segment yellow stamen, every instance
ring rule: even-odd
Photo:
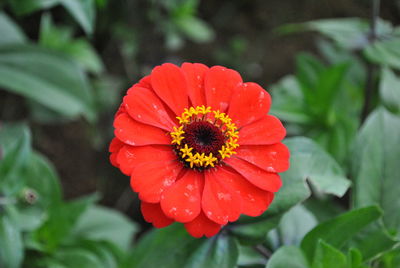
[[[187,162],[191,168],[201,168],[214,167],[222,160],[236,154],[235,148],[239,147],[238,140],[239,137],[237,128],[230,117],[224,113],[223,113],[218,110],[211,110],[211,107],[206,107],[204,105],[195,107],[185,108],[181,116],[176,118],[179,120],[180,127],[174,127],[173,131],[169,133],[172,139],[171,142],[176,148],[178,154],[182,161]],[[205,153],[196,152],[193,148],[188,146],[185,142],[185,134],[184,127],[189,124],[198,121],[206,121],[220,128],[225,137],[225,143],[215,156],[211,152],[206,157]]]

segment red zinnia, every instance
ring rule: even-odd
[[[141,209],[145,220],[159,228],[167,226],[175,221],[183,223],[187,231],[194,237],[209,236],[215,235],[223,225],[237,220],[241,214],[257,216],[263,213],[268,207],[282,184],[278,173],[287,170],[289,163],[289,151],[281,141],[287,132],[276,117],[267,114],[271,103],[270,95],[256,83],[244,83],[240,75],[236,71],[219,66],[210,67],[200,64],[185,63],[180,67],[167,63],[153,69],[151,75],[147,76],[129,89],[115,117],[115,137],[110,144],[111,162],[125,174],[131,177],[131,188],[138,193],[141,201]]]

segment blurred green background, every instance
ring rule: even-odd
[[[337,260],[343,257],[337,252],[333,266],[314,264],[313,256],[306,256],[311,267],[400,267],[398,244],[399,218],[381,219],[381,212],[400,215],[400,204],[396,201],[382,202],[365,197],[365,178],[374,172],[363,166],[364,161],[381,162],[371,158],[378,146],[369,140],[372,135],[398,148],[400,100],[399,90],[400,46],[400,1],[332,0],[273,1],[153,0],[144,1],[108,0],[4,0],[0,5],[0,267],[212,267],[264,267],[273,252],[285,245],[298,245],[305,234],[317,224],[348,210],[360,213],[360,228],[378,218],[386,229],[372,228],[369,243],[357,244],[357,237],[351,242],[357,250],[344,251],[351,258],[341,266]],[[174,236],[170,245],[163,245],[170,239],[164,231],[152,233],[144,239],[140,239],[149,226],[140,216],[138,199],[129,186],[129,179],[109,164],[108,145],[113,135],[112,123],[114,114],[126,90],[154,67],[165,62],[201,62],[207,65],[221,65],[238,70],[245,81],[256,81],[273,95],[272,112],[284,121],[291,138],[287,143],[295,157],[285,178],[289,185],[278,199],[276,209],[251,228],[235,229],[233,234],[208,242],[190,240],[174,225],[170,231]],[[385,171],[373,187],[385,185],[385,178],[391,178],[387,185],[396,185],[390,194],[394,198],[399,195],[398,150],[383,153]],[[325,237],[320,252],[340,245]],[[299,216],[308,220],[293,230],[288,225]],[[288,264],[277,265],[275,261],[267,267],[308,267]],[[366,205],[380,205],[366,211],[356,210]],[[204,256],[208,246],[208,252],[230,252],[227,257],[222,253]],[[371,110],[369,125],[359,129]],[[286,256],[298,254],[297,248],[289,248]],[[281,234],[281,228],[292,233],[290,237]],[[376,249],[372,248],[372,240],[381,242]],[[142,242],[132,249],[133,238]],[[168,260],[158,251],[170,252]],[[309,161],[323,162],[325,166],[321,167]],[[353,193],[346,192],[352,180]],[[304,206],[293,206],[308,198]],[[178,250],[170,251],[177,243],[181,244]],[[146,248],[160,255],[145,253]],[[204,257],[193,257],[194,251]],[[200,264],[199,259],[212,260]],[[294,197],[286,200],[285,194]]]

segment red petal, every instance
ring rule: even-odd
[[[204,87],[204,79],[205,73],[209,68],[203,64],[195,63],[194,64],[190,63],[183,63],[181,69],[186,77],[187,82],[188,86],[188,94],[193,107],[204,105],[206,104],[205,94]]]
[[[249,216],[259,216],[267,209],[271,202],[274,196],[272,192],[265,191],[255,186],[249,182],[245,179],[238,173],[229,171],[224,168],[219,168],[218,173],[219,180],[226,185],[230,187],[239,194],[242,200],[242,213]]]
[[[220,224],[224,225],[229,221],[231,222],[235,221],[239,218],[241,211],[242,207],[241,200],[240,196],[227,185],[225,185],[219,178],[221,175],[218,170],[213,170],[209,172],[205,172],[205,184],[203,192],[202,201],[202,208],[206,216],[213,221]]]
[[[167,63],[161,65],[154,68],[151,74],[151,82],[154,90],[157,94],[170,108],[178,116],[180,116],[184,110],[184,108],[188,108],[188,95],[187,88],[186,79],[180,68],[173,64]]]
[[[280,188],[282,186],[282,182],[279,175],[275,173],[268,172],[246,161],[236,157],[230,157],[232,158],[225,159],[224,162],[234,169],[250,182],[261,189],[272,192],[277,192]]]
[[[114,117],[115,118],[122,113],[126,113],[126,110],[124,105],[122,104],[124,103],[122,103],[115,114]]]
[[[178,175],[182,168],[182,163],[175,161],[156,161],[146,162],[136,166],[134,170],[133,168],[131,179],[131,186],[134,191],[139,193],[139,199],[146,202],[152,203],[156,203],[160,202],[160,198],[163,191],[174,183]]]
[[[171,140],[169,136],[166,132],[159,128],[144,124],[132,119],[127,113],[123,113],[115,118],[114,122],[115,132],[114,130],[115,136],[123,142],[129,145],[135,145],[162,144],[166,145],[170,144]]]
[[[239,73],[233,70],[224,67],[218,66],[214,66],[207,71],[205,77],[205,90],[207,105],[212,107],[215,110],[219,110],[222,112],[226,112],[234,89],[238,84],[242,83],[242,79]]]
[[[131,175],[132,171],[136,166],[146,162],[153,161],[156,157],[158,161],[169,161],[174,159],[174,155],[171,152],[171,147],[167,146],[158,145],[136,146],[132,146],[126,145],[121,148],[118,154],[117,158],[117,162],[121,171],[125,174],[129,176]]]
[[[148,89],[152,89],[151,80],[151,75],[146,75],[148,76],[143,77],[139,82],[137,85],[141,87],[148,88]]]
[[[167,216],[173,219],[178,222],[187,222],[191,221],[198,216],[201,210],[201,194],[203,187],[204,176],[202,172],[192,171],[194,170],[189,170],[184,174],[185,175],[172,185],[172,186],[165,190],[161,196],[161,202],[160,202],[162,209]]]
[[[131,117],[139,122],[147,124],[164,129],[170,132],[176,124],[174,122],[170,117],[164,106],[161,101],[156,94],[147,88],[138,87],[134,87],[128,91],[128,95],[124,96],[123,102],[127,111]]]
[[[268,113],[271,103],[271,98],[269,94],[261,87],[255,83],[245,83],[238,85],[235,89],[230,103],[228,115],[232,118],[233,122],[239,127],[244,126],[259,119]]]
[[[279,119],[273,116],[269,115],[265,115],[259,120],[247,125],[243,127],[239,130],[239,144],[244,145],[267,145],[274,144],[280,142],[284,138],[286,134],[286,130],[283,126]]]
[[[143,202],[141,202],[141,210],[144,218],[146,222],[152,223],[154,227],[158,228],[162,228],[167,226],[173,223],[173,220],[165,216],[161,209],[160,204],[155,204]]]
[[[239,146],[236,150],[237,153],[236,156],[245,160],[269,172],[282,172],[286,171],[289,167],[289,156],[290,154],[288,149],[285,145],[281,143],[270,145],[243,145]]]
[[[196,238],[200,238],[205,235],[207,237],[211,237],[215,235],[220,231],[221,225],[218,224],[210,220],[201,212],[193,221],[184,224],[184,225],[186,229],[189,234]]]
[[[124,144],[125,143],[121,142],[118,138],[113,138],[111,142],[110,143],[109,148],[109,152],[111,152],[111,153],[119,151]]]
[[[117,161],[117,156],[119,151],[122,147],[125,144],[122,142],[117,138],[113,138],[109,146],[110,157],[110,161],[113,166],[118,167],[119,167],[119,165]]]

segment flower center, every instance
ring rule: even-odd
[[[170,133],[175,151],[181,162],[187,167],[202,170],[213,167],[224,159],[236,153],[235,150],[238,146],[238,132],[236,126],[227,115],[217,110],[213,112],[210,107],[200,106],[187,108],[178,119],[180,124],[180,127],[174,127],[174,131]]]

